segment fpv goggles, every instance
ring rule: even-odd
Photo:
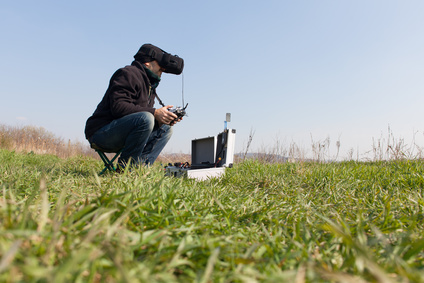
[[[156,60],[161,68],[163,68],[165,73],[177,74],[178,75],[182,73],[184,66],[184,60],[176,55],[172,55],[157,47],[151,44],[143,44],[135,56],[133,57],[137,60],[143,60],[144,62],[153,61],[151,59]]]

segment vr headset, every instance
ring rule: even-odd
[[[184,60],[176,55],[172,55],[157,47],[151,44],[143,44],[137,53],[134,58],[142,62],[149,62],[153,60],[156,60],[161,68],[163,68],[165,73],[177,74],[178,75],[182,73],[184,66]]]

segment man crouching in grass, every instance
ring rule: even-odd
[[[144,44],[134,56],[134,61],[128,66],[118,69],[111,78],[105,94],[94,113],[86,122],[85,133],[87,139],[93,148],[97,148],[105,152],[122,152],[118,160],[118,168],[123,168],[131,163],[135,165],[142,164],[153,164],[171,137],[174,125],[183,119],[168,110],[174,105],[164,105],[156,93],[163,72],[178,75],[182,73],[184,65],[183,59],[175,55],[170,54],[151,44]],[[154,108],[155,98],[161,104],[161,108]]]

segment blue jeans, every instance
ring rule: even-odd
[[[153,164],[156,159],[171,137],[173,131],[171,126],[165,124],[160,126],[155,121],[154,116],[149,112],[137,112],[112,121],[111,123],[98,130],[90,139],[90,143],[94,143],[107,152],[117,152],[122,149],[123,150],[118,160],[118,164],[124,166],[130,162],[149,164]]]

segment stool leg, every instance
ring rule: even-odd
[[[99,155],[103,162],[105,166],[105,168],[98,174],[101,175],[107,170],[111,171],[116,172],[116,168],[113,163],[116,159],[121,154],[122,150],[121,150],[115,154],[115,155],[110,161],[108,158],[105,154],[105,153],[101,151],[96,149],[96,151]]]
[[[108,159],[104,152],[100,151],[101,150],[96,150],[96,151],[99,155],[103,162],[105,166],[103,170],[98,174],[101,175],[107,170],[114,171],[115,171],[115,169],[112,162]]]

